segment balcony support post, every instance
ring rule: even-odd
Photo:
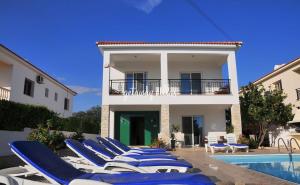
[[[158,137],[164,141],[164,142],[168,144],[170,140],[170,120],[169,105],[167,104],[163,104],[161,105],[160,116],[160,132]]]
[[[230,91],[233,96],[237,96],[237,97],[239,96],[238,91],[238,83],[237,74],[236,63],[235,52],[231,52],[228,56],[227,60],[228,68],[228,74],[230,81]]]
[[[168,64],[167,53],[168,52],[164,51],[162,52],[161,53],[161,58],[160,62],[161,70],[160,68],[161,72],[161,86],[160,93],[168,93]]]

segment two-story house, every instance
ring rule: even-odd
[[[101,123],[101,136],[115,138],[128,145],[148,145],[155,139],[160,138],[168,142],[174,124],[184,135],[184,145],[196,145],[203,144],[203,138],[209,132],[225,132],[226,127],[225,110],[231,107],[232,121],[236,135],[241,134],[241,122],[239,106],[238,84],[235,53],[243,43],[240,42],[121,42],[100,41],[96,43],[103,56],[102,118]]]
[[[44,106],[53,111],[57,113],[62,117],[68,117],[72,115],[73,98],[77,93],[52,77],[45,72],[34,65],[3,45],[0,44],[0,100],[4,100],[27,104],[35,105]]]
[[[293,121],[289,122],[300,123],[300,57],[285,64],[274,66],[274,70],[253,82],[253,84],[258,85],[262,85],[266,89],[273,89],[282,90],[286,97],[284,101],[285,104],[290,104],[294,107],[292,107],[293,114],[295,114]],[[287,129],[283,127],[279,127],[277,130],[278,133],[270,133],[269,136],[270,146],[277,146],[279,138],[283,138],[285,141],[290,139],[294,137],[300,142],[300,137],[299,133],[295,133],[295,129],[291,128]],[[296,147],[295,143],[293,143],[293,146]],[[283,144],[282,142],[278,144]]]

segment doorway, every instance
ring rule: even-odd
[[[134,116],[130,117],[130,134],[131,132],[130,141],[130,145],[144,145],[144,135],[145,125],[145,121],[144,117],[137,116]]]
[[[114,138],[118,140],[127,145],[151,145],[152,141],[156,139],[157,139],[159,131],[160,126],[159,125],[159,112],[157,111],[116,111],[115,114],[115,121],[114,125],[115,131]]]
[[[182,131],[184,134],[184,144],[187,146],[202,146],[203,144],[203,116],[183,116],[182,119]]]

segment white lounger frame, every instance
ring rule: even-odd
[[[162,160],[174,160],[174,159],[158,158],[145,159],[139,160],[133,158],[125,155],[126,156],[120,155],[118,155],[112,159],[110,157],[103,154],[95,150],[92,147],[85,145],[84,146],[98,155],[98,156],[107,161],[123,161],[127,162],[134,161],[145,161]]]
[[[232,151],[232,153],[236,153],[234,152],[238,149],[245,149],[248,154],[249,151],[249,146],[238,146],[230,145],[230,143],[233,144],[233,143],[236,144],[237,142],[235,134],[231,133],[229,134],[227,134],[226,137],[228,145]]]
[[[18,154],[13,150],[12,151],[13,153],[18,156],[21,160],[27,164],[23,167],[16,167],[0,170],[0,183],[3,183],[7,185],[60,185],[56,181],[49,177],[45,174],[40,171],[30,164],[25,160]],[[83,185],[81,184],[90,185],[111,185],[107,183],[90,180],[78,179],[76,179],[72,181],[71,180],[70,185]],[[49,183],[30,180],[25,178],[34,175],[41,176],[45,178]],[[101,169],[95,169],[95,172],[102,173],[118,173]],[[23,177],[20,176],[25,176]]]
[[[215,150],[222,150],[226,152],[227,154],[228,152],[228,147],[230,146],[221,147],[215,146],[211,146],[211,144],[218,144],[217,136],[211,135],[209,135],[208,138],[208,142],[206,147],[204,148],[206,148],[206,152],[208,152],[207,148],[209,148],[212,154],[216,153],[215,152]]]
[[[128,170],[137,172],[142,173],[155,173],[159,171],[160,170],[166,170],[166,172],[171,172],[172,170],[176,170],[181,173],[183,173],[187,172],[188,168],[187,167],[171,166],[160,166],[140,167],[136,167],[125,163],[119,162],[107,162],[104,167],[100,167],[90,161],[83,156],[69,145],[67,143],[67,147],[70,149],[80,157],[78,160],[82,162],[83,160],[87,166],[82,166],[82,168],[91,170],[99,168],[105,169],[104,170],[113,168],[114,170],[112,171],[123,171]],[[82,163],[76,164],[76,161],[71,159],[73,158],[71,157],[66,157],[65,160],[71,162],[71,164],[78,168],[79,166],[77,165],[82,165]]]

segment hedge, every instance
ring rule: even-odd
[[[57,117],[56,113],[47,109],[46,107],[23,104],[4,100],[0,100],[0,130],[7,130],[18,131],[22,130],[26,127],[33,128],[37,128],[38,123],[39,124],[46,124],[48,120]]]

